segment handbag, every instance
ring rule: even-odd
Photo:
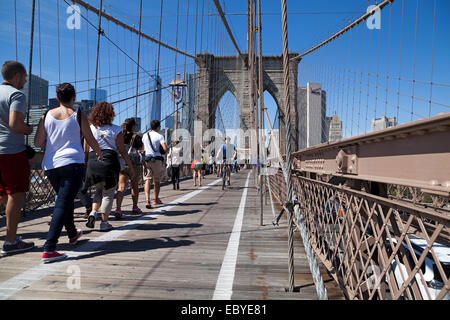
[[[158,152],[154,149],[153,145],[149,132],[147,132],[147,135],[149,139],[151,148],[152,148],[153,152],[157,153],[155,152]],[[160,143],[159,152],[162,155],[166,154],[165,150],[164,149]]]
[[[140,165],[144,163],[144,159],[141,153],[133,147],[134,141],[136,137],[136,134],[134,134],[130,143],[130,147],[128,151],[128,155],[131,161],[134,165]]]
[[[172,154],[171,154],[170,161],[170,165],[171,166],[167,167],[166,172],[167,170],[167,176],[171,178],[173,174],[172,158]],[[172,149],[171,147],[169,152],[171,153],[172,151]]]

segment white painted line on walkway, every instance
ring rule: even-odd
[[[249,173],[246,181],[239,208],[236,216],[235,221],[225,254],[224,258],[218,278],[212,300],[230,300],[232,295],[232,291],[235,273],[241,231],[246,202],[248,186],[249,184],[250,173]]]
[[[218,179],[213,182],[181,197],[171,202],[159,211],[152,211],[135,220],[133,220],[122,226],[103,235],[93,239],[76,249],[77,251],[67,252],[68,259],[62,261],[49,264],[44,264],[42,263],[12,278],[0,283],[0,300],[4,300],[7,299],[21,290],[30,286],[35,282],[40,280],[49,275],[51,275],[64,266],[76,263],[76,258],[85,255],[89,255],[94,251],[98,250],[107,242],[112,241],[124,235],[128,232],[149,221],[148,217],[161,212],[162,211],[169,211],[178,206],[176,205],[184,202],[222,181],[222,179]]]

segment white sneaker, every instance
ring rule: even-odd
[[[101,222],[100,225],[100,231],[108,231],[112,229],[113,229],[112,225],[107,222]]]
[[[93,211],[92,211],[88,217],[88,222],[87,220],[86,226],[89,228],[93,228],[95,227],[95,223],[97,216],[97,212]]]

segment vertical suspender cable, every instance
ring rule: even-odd
[[[388,91],[389,85],[389,81],[390,53],[391,32],[391,24],[392,10],[392,6],[390,6],[389,17],[388,40],[388,44],[387,63],[386,82],[386,86],[385,105],[385,109],[384,114],[387,118]]]
[[[31,25],[30,42],[30,46],[29,67],[29,74],[28,81],[29,79],[28,90],[28,101],[27,120],[27,124],[29,124],[29,115],[31,104],[31,97],[32,77],[32,65],[34,37],[34,33],[35,13],[35,0],[33,0],[32,5],[32,16]],[[29,137],[27,134],[26,141],[28,145],[29,142]]]
[[[125,82],[125,96],[127,96],[128,88],[128,83],[127,66],[127,57],[128,56],[124,55],[124,66]],[[123,29],[124,37],[124,47],[127,48],[126,35],[126,29]],[[125,117],[128,117],[128,107],[127,110],[127,116]]]
[[[61,82],[61,65],[60,46],[60,4],[59,0],[57,0],[57,22],[58,26],[57,30],[58,42],[58,80],[60,84]]]
[[[89,48],[89,29],[90,28],[86,27],[86,44],[87,60],[88,80],[88,93],[90,90],[90,65]],[[88,21],[88,15],[89,11],[90,10],[86,9],[86,18]]]
[[[103,0],[100,0],[99,18],[98,25],[98,29],[97,46],[96,65],[95,81],[94,98],[94,104],[98,103],[97,102],[97,94],[98,76],[99,59],[100,45],[100,38],[103,32],[101,28],[101,21],[102,15],[101,13],[103,9]]]
[[[291,143],[289,143],[291,139],[290,114],[289,76],[288,36],[287,23],[287,13],[286,0],[281,0],[282,10],[283,45],[284,86],[285,119],[286,129],[286,166],[283,165],[283,173],[286,181],[287,197],[286,203],[288,218],[289,255],[289,290],[291,293],[294,289],[294,275],[293,252],[293,222],[292,211],[294,209],[307,256],[310,269],[316,286],[316,290],[320,299],[324,300],[328,298],[326,289],[324,285],[316,259],[310,243],[308,235],[304,224],[303,217],[298,208],[296,196],[293,191],[291,180],[291,166],[292,162],[291,151]]]
[[[285,115],[284,113],[286,129],[286,140],[285,144],[286,148],[286,191],[287,191],[286,198],[286,202],[291,202],[293,193],[291,181],[291,148],[290,107],[289,72],[288,40],[287,19],[287,13],[286,0],[281,0],[282,14],[282,29],[283,47],[284,93]],[[289,261],[288,265],[289,277],[289,292],[294,292],[294,263],[293,240],[293,220],[292,211],[290,208],[287,213],[288,217],[288,239]]]
[[[414,110],[414,106],[415,82],[416,82],[415,77],[416,66],[417,40],[418,22],[419,10],[419,0],[417,0],[416,13],[416,23],[415,27],[414,46],[414,55],[413,70],[412,89],[412,95],[411,114],[411,121],[413,121]]]
[[[262,53],[262,33],[261,4],[261,0],[258,0],[258,57],[259,67],[258,65],[259,73],[259,129],[261,129],[257,132],[259,139],[258,157],[259,165],[262,168],[263,163],[265,163],[264,148],[263,142],[262,135],[264,128],[263,110],[265,109],[264,102],[263,72]],[[264,184],[265,175],[260,172],[260,225],[263,226],[263,207],[265,191],[265,182]]]
[[[187,51],[188,42],[189,28],[189,0],[187,0],[187,11],[186,28],[186,32],[185,47],[185,51]],[[186,60],[187,56],[185,56],[184,65],[184,74],[186,74]]]
[[[142,17],[142,6],[143,2],[144,1],[140,0],[140,8],[139,27],[138,46],[138,51],[137,70],[136,90],[136,98],[135,117],[137,122],[138,112],[138,104],[139,86],[139,82],[140,62],[140,57],[141,37]]]
[[[399,67],[398,85],[397,100],[397,120],[399,123],[399,112],[400,96],[401,80],[402,60],[402,43],[403,37],[404,17],[404,0],[402,0],[402,7],[401,26],[400,39],[399,58],[400,56]]]
[[[76,56],[76,28],[73,28],[73,38],[74,58],[74,84],[76,88],[77,80],[77,73]]]
[[[110,45],[109,43],[107,47],[108,49],[108,69],[109,87],[109,97],[111,97],[113,96],[112,92],[111,77],[111,58]],[[108,35],[111,35],[110,30],[110,22],[108,19],[107,24],[107,29]],[[111,7],[109,4],[109,12],[111,12]]]
[[[160,17],[159,36],[158,52],[157,61],[157,67],[156,86],[156,95],[158,95],[158,93],[160,85],[159,80],[160,62],[160,58],[161,40],[162,24],[163,6],[163,0],[161,0]]]
[[[178,130],[178,124],[177,122],[179,117],[178,112],[178,106],[174,97],[173,101],[174,105],[174,128],[175,130],[174,129],[175,133],[177,128]],[[177,13],[176,32],[176,42],[175,46],[178,50],[178,36],[179,16],[179,0],[177,0]],[[177,73],[177,52],[175,52],[175,58],[174,75],[174,79],[176,79]]]
[[[119,54],[119,50],[117,46],[116,48],[116,52],[117,70],[117,74],[120,74]],[[119,28],[117,24],[116,25],[116,43],[119,43]],[[117,82],[118,100],[121,100],[120,84],[121,83]],[[120,122],[122,122],[121,120]]]
[[[431,117],[431,108],[432,100],[433,80],[434,62],[435,42],[436,20],[436,7],[437,5],[436,0],[434,0],[434,9],[433,28],[433,33],[432,52],[432,60],[431,67],[430,86],[430,90],[429,109],[429,117]]]
[[[196,16],[195,23],[195,43],[194,56],[198,55],[197,54],[197,31],[198,15],[198,0],[196,2],[196,13],[195,18]]]
[[[17,0],[14,0],[14,12],[15,30],[15,43],[16,57],[16,61],[18,61],[18,38],[17,21]]]
[[[200,30],[201,28],[201,32],[200,47],[200,52],[203,52],[203,30],[204,14],[204,0],[202,2],[202,13],[201,26]]]
[[[38,33],[39,53],[39,75],[42,80],[42,54],[41,35],[41,17],[40,15],[41,11],[40,0],[38,0]],[[43,87],[43,83],[40,79],[40,84],[39,99],[40,103],[42,101]]]

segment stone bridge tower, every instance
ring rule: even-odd
[[[199,54],[196,59],[196,63],[198,67],[198,80],[197,95],[198,109],[197,120],[202,121],[203,127],[203,132],[208,129],[215,128],[216,116],[216,107],[223,96],[228,90],[232,93],[238,102],[240,107],[240,128],[245,131],[251,128],[251,112],[249,94],[248,54],[244,54],[244,60],[237,56],[220,56],[216,57],[211,54]],[[263,82],[264,90],[269,92],[274,99],[280,112],[280,119],[283,119],[284,107],[283,61],[282,56],[263,56]],[[297,87],[298,61],[290,62],[290,87],[291,115],[292,122],[291,126],[293,146],[292,150],[298,150],[298,125],[299,121],[297,113]],[[280,150],[284,154],[285,146],[285,142],[286,128],[282,120],[280,123]],[[241,146],[248,147],[248,141],[243,141],[241,136]],[[291,53],[290,58],[296,56],[296,53]],[[223,113],[227,110],[221,110]],[[259,74],[257,69],[256,74]]]

